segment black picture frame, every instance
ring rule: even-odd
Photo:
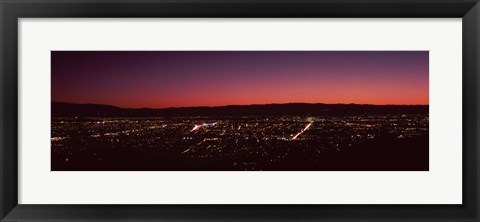
[[[479,138],[479,99],[480,7],[478,0],[282,0],[221,0],[118,0],[114,1],[106,0],[0,0],[1,30],[0,121],[0,221],[144,221],[148,220],[171,221],[209,220],[226,221],[301,221],[305,220],[322,221],[368,221],[372,220],[389,221],[479,221]],[[463,205],[457,205],[30,205],[18,204],[18,79],[17,69],[18,57],[18,18],[64,18],[81,17],[95,18],[146,17],[211,17],[215,18],[236,17],[268,17],[272,18],[289,17],[305,17],[402,18],[434,18],[453,17],[462,18],[463,70],[463,172]]]

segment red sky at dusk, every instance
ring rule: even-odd
[[[300,102],[313,103],[329,103],[386,104],[398,104],[407,105],[420,104],[429,105],[429,51],[423,51],[51,51],[52,74],[52,101],[62,102],[104,104],[128,108],[151,108],[236,105]]]

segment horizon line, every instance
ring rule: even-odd
[[[51,101],[51,103],[65,103],[79,105],[97,105],[110,106],[123,109],[168,109],[191,108],[212,108],[219,107],[236,106],[240,106],[271,105],[275,105],[298,104],[304,104],[315,105],[319,104],[326,105],[358,105],[381,106],[429,106],[429,104],[379,104],[357,103],[320,103],[322,102],[317,103],[299,102],[277,103],[252,104],[245,104],[241,105],[237,104],[224,105],[212,106],[188,106],[166,107],[161,108],[143,107],[123,107],[114,105],[94,103],[77,103],[67,102],[55,101]]]

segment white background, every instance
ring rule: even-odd
[[[262,203],[279,204],[311,204],[461,204],[462,185],[461,168],[462,130],[461,19],[20,19],[19,30],[19,204],[183,204],[187,203],[244,204]],[[50,54],[50,50],[430,50],[430,171],[408,172],[195,172],[50,172]]]

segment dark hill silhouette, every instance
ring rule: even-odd
[[[333,116],[338,115],[379,114],[410,114],[414,113],[423,114],[428,114],[429,105],[377,105],[355,104],[324,104],[318,103],[316,104],[304,103],[272,104],[258,105],[235,105],[212,107],[191,107],[169,108],[158,109],[144,108],[137,109],[127,108],[121,108],[109,105],[87,104],[79,104],[59,102],[51,102],[52,117],[146,117],[163,116],[167,117],[182,116],[254,116],[281,115],[329,115]]]

